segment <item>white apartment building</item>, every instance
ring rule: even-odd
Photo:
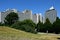
[[[30,10],[25,10],[22,12],[18,11],[15,9],[7,9],[6,11],[2,12],[0,12],[0,22],[4,23],[5,17],[11,12],[13,12],[18,13],[19,21],[22,21],[28,19],[32,20],[33,22],[37,24],[39,22],[39,18],[40,16],[40,20],[42,23],[42,18],[41,14],[32,14],[32,11]]]
[[[50,9],[45,12],[45,19],[46,21],[47,17],[52,24],[56,21],[57,16],[57,12],[54,8],[53,5]]]

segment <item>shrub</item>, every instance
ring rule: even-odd
[[[18,30],[23,30],[27,32],[35,33],[35,26],[37,25],[30,20],[25,20],[23,21],[19,22],[21,21],[19,21],[13,24],[12,27],[13,28],[20,29]]]

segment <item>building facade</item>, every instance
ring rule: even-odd
[[[10,12],[14,12],[18,14],[19,20],[20,21],[22,21],[28,19],[32,20],[33,22],[37,24],[40,20],[42,23],[46,23],[45,22],[48,17],[49,20],[52,24],[56,21],[57,13],[53,6],[50,8],[50,9],[45,12],[45,16],[43,17],[41,13],[39,13],[33,14],[31,10],[25,10],[22,12],[18,11],[15,9],[7,9],[6,11],[0,12],[0,22],[4,23],[5,18]]]
[[[46,22],[47,17],[52,24],[56,21],[57,16],[57,12],[54,8],[53,5],[50,9],[45,12],[45,20]]]
[[[25,10],[22,12],[18,11],[15,9],[7,9],[6,11],[2,12],[0,12],[0,22],[4,23],[5,17],[11,12],[13,12],[18,13],[19,21],[22,21],[28,19],[32,20],[33,22],[37,24],[39,22],[39,18],[40,16],[40,21],[42,21],[41,15],[39,14],[32,14],[32,11],[30,10]]]
[[[5,10],[7,11],[0,12],[0,22],[4,23],[5,18],[10,12],[14,12],[17,13],[17,10],[13,9],[12,10],[10,9]]]

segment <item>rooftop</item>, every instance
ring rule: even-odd
[[[50,6],[50,10],[54,9],[53,5],[51,8]]]

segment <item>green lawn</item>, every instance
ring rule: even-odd
[[[57,40],[58,37],[60,37],[59,33],[58,35],[56,34],[49,34],[51,33],[47,34],[41,34],[43,33],[39,34],[34,34],[26,32],[19,30],[18,30],[11,28],[3,26],[0,26],[0,40]]]

